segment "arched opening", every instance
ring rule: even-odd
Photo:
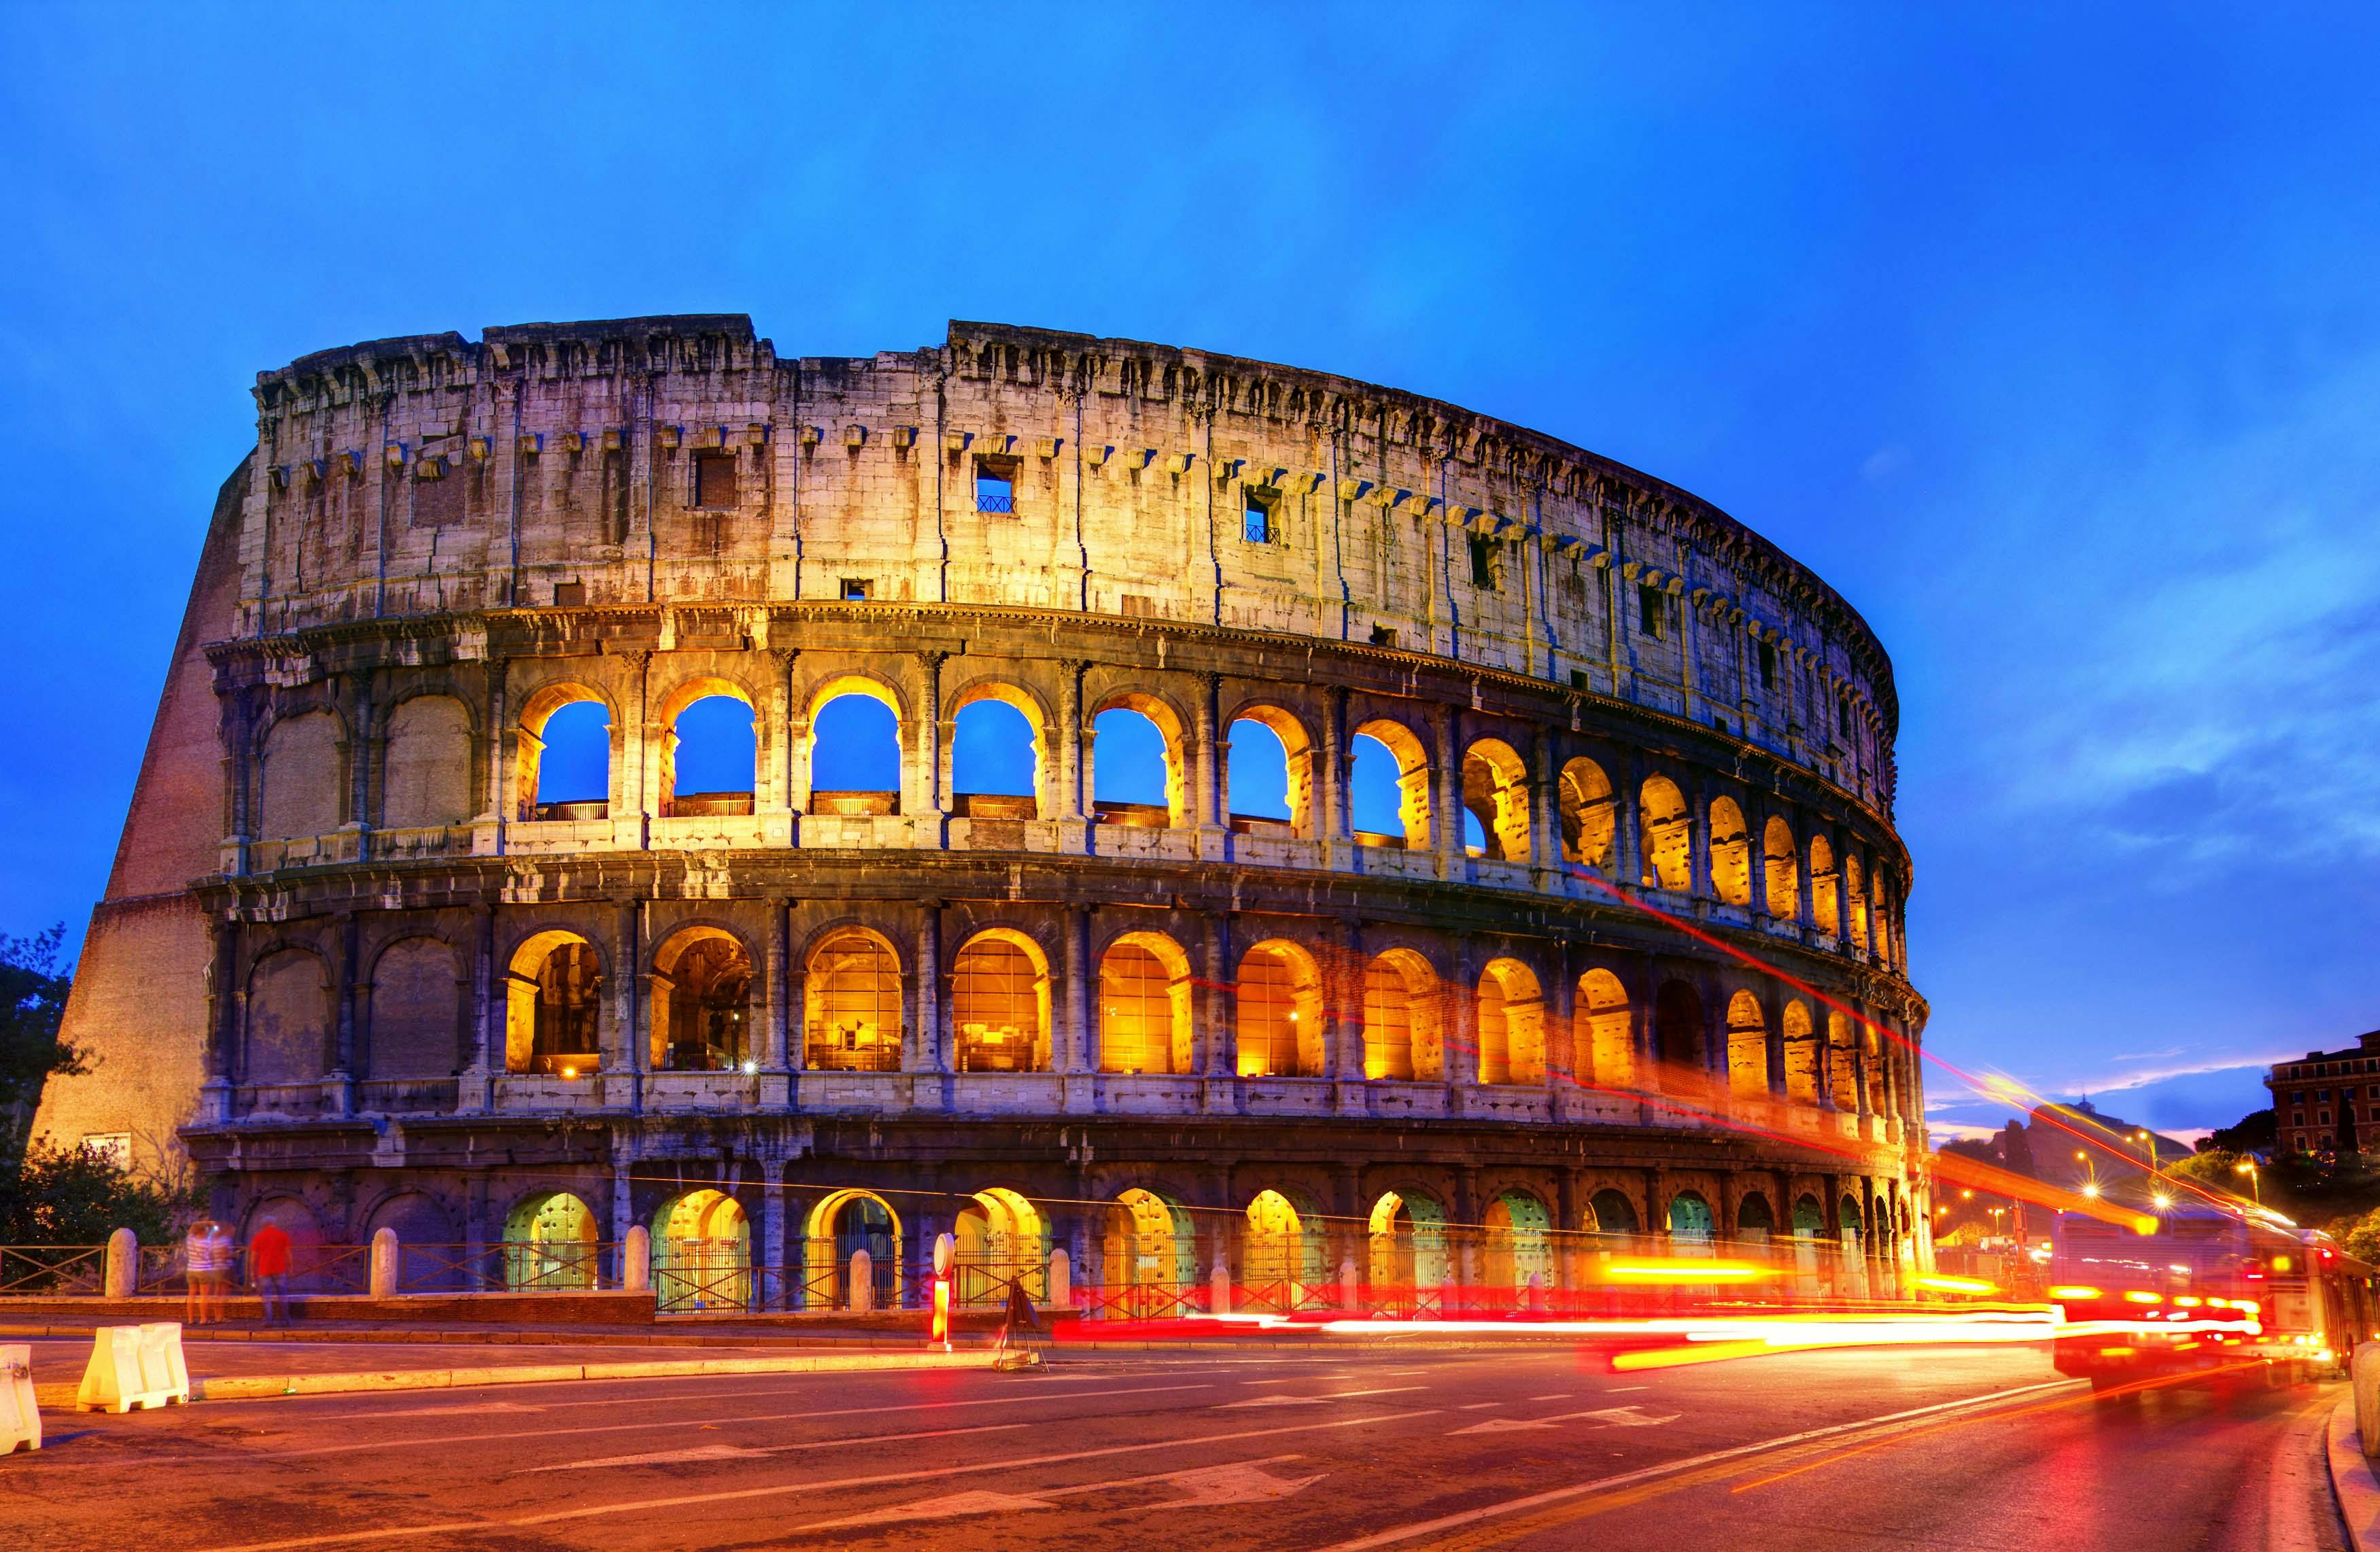
[[[1658,775],[1646,779],[1640,792],[1640,814],[1643,852],[1641,884],[1681,893],[1691,889],[1691,818],[1682,792],[1670,779]]]
[[[1886,1097],[1885,1064],[1881,1038],[1873,1025],[1861,1029],[1865,1053],[1865,1077],[1868,1093],[1868,1109],[1878,1117],[1889,1113]]]
[[[957,1070],[962,1073],[1048,1071],[1050,1065],[1049,976],[1040,947],[1023,933],[1008,928],[990,928],[978,934],[960,950],[952,971],[952,1018],[957,1044]]]
[[[464,1286],[463,1247],[447,1211],[428,1194],[406,1191],[374,1206],[366,1223],[366,1243],[383,1227],[394,1231],[399,1245],[396,1288],[398,1293],[455,1291]]]
[[[1491,961],[1483,972],[1477,988],[1478,1053],[1478,1082],[1489,1085],[1542,1085],[1546,1077],[1544,1012],[1541,990],[1533,971],[1516,959],[1501,958]]]
[[[241,1243],[245,1243],[268,1223],[277,1226],[290,1240],[290,1255],[287,1288],[298,1291],[311,1291],[322,1286],[325,1256],[323,1251],[324,1237],[317,1215],[301,1200],[289,1196],[273,1196],[256,1205],[249,1215]]]
[[[1253,946],[1241,961],[1235,991],[1238,1075],[1245,1077],[1314,1077],[1323,1075],[1320,974],[1312,954],[1296,944],[1276,939]]]
[[[1672,1196],[1669,1211],[1669,1230],[1672,1240],[1690,1244],[1709,1244],[1716,1237],[1715,1218],[1708,1204],[1697,1192],[1686,1191]]]
[[[1655,1049],[1661,1087],[1676,1093],[1697,1093],[1706,1086],[1708,1079],[1708,1057],[1706,1046],[1704,1008],[1701,998],[1690,985],[1680,980],[1664,981],[1657,994],[1655,1005]]]
[[[298,948],[281,948],[261,957],[249,973],[245,1011],[244,1080],[250,1085],[311,1084],[325,1073],[330,1036],[331,1006],[326,967],[317,954]]]
[[[1809,843],[1809,876],[1814,922],[1818,931],[1830,937],[1840,933],[1839,902],[1839,880],[1836,875],[1833,850],[1826,837],[1814,835]]]
[[[962,697],[955,711],[952,745],[953,814],[973,818],[1022,820],[1038,818],[1041,744],[1038,707],[1020,691],[1007,685],[991,684],[976,685]]]
[[[955,1297],[962,1304],[996,1305],[1006,1303],[1012,1285],[1022,1283],[1028,1297],[1038,1303],[1045,1298],[1043,1268],[1048,1236],[1042,1217],[1027,1199],[1013,1190],[992,1187],[977,1192],[953,1224]]]
[[[1766,1243],[1771,1236],[1775,1228],[1774,1214],[1764,1194],[1754,1190],[1746,1194],[1737,1206],[1735,1238],[1755,1243]]]
[[[1860,1097],[1853,1026],[1848,1015],[1830,1010],[1828,1013],[1828,1044],[1831,1050],[1833,1100],[1837,1109],[1848,1113],[1857,1111]]]
[[[339,722],[329,711],[312,709],[279,719],[267,731],[261,752],[255,833],[259,840],[283,840],[312,837],[330,833],[341,826],[342,791]]]
[[[1712,801],[1709,813],[1710,863],[1713,893],[1721,903],[1748,908],[1751,898],[1751,862],[1749,839],[1741,808],[1731,797],[1718,796]]]
[[[1232,828],[1244,833],[1284,833],[1305,839],[1313,836],[1313,750],[1303,725],[1286,711],[1275,707],[1256,706],[1242,709],[1229,729],[1228,806]]]
[[[1266,1190],[1256,1195],[1246,1210],[1243,1279],[1251,1308],[1293,1311],[1304,1303],[1309,1290],[1328,1281],[1322,1225],[1311,1204],[1296,1204],[1282,1191]]]
[[[1540,1290],[1550,1288],[1554,1280],[1553,1259],[1549,1244],[1550,1215],[1542,1201],[1524,1192],[1512,1191],[1500,1194],[1488,1206],[1484,1217],[1484,1279],[1491,1296],[1500,1300],[1526,1289],[1534,1276]]]
[[[1727,1010],[1728,1054],[1730,1093],[1740,1097],[1764,1097],[1768,1089],[1767,1044],[1765,1016],[1757,998],[1748,990],[1739,990],[1732,995]]]
[[[1560,781],[1559,806],[1566,862],[1608,871],[1611,866],[1616,820],[1612,786],[1603,769],[1591,758],[1576,758],[1565,762]]]
[[[1792,1212],[1793,1235],[1798,1239],[1819,1239],[1825,1235],[1825,1223],[1823,1206],[1814,1195],[1803,1194],[1795,1200]]]
[[[808,720],[808,813],[832,816],[888,816],[901,813],[902,763],[898,705],[888,687],[864,676],[850,674],[831,679],[813,694]]]
[[[1791,829],[1782,817],[1772,816],[1766,825],[1764,834],[1764,856],[1767,911],[1773,918],[1787,921],[1798,920],[1800,906],[1800,881],[1798,858]]]
[[[1892,877],[1883,866],[1873,868],[1870,879],[1870,928],[1873,951],[1879,964],[1890,966],[1896,963],[1893,948],[1895,911]]]
[[[1350,746],[1350,794],[1353,826],[1359,844],[1425,852],[1432,846],[1428,758],[1420,740],[1401,723],[1379,719],[1356,727]]]
[[[1093,718],[1086,758],[1089,760],[1094,814],[1099,823],[1133,828],[1164,829],[1187,823],[1188,794],[1182,753],[1183,734],[1179,720],[1163,701],[1144,694],[1129,693],[1110,697]]]
[[[1374,1302],[1411,1307],[1439,1299],[1437,1292],[1450,1280],[1445,1211],[1438,1202],[1420,1193],[1387,1192],[1376,1201],[1369,1217],[1368,1269]]]
[[[1604,1088],[1628,1090],[1637,1087],[1636,1058],[1633,1013],[1624,986],[1614,973],[1599,969],[1587,971],[1581,978],[1578,1001],[1587,1037],[1585,1042],[1593,1084]]]
[[[1198,1281],[1193,1225],[1189,1214],[1173,1201],[1147,1189],[1134,1188],[1123,1191],[1107,1210],[1103,1243],[1103,1284],[1124,1316],[1143,1318],[1176,1313],[1181,1305],[1180,1290]]]
[[[478,810],[471,782],[471,738],[468,714],[462,702],[447,695],[419,695],[401,702],[388,719],[382,763],[382,826],[386,829],[432,828],[463,824]]]
[[[1638,1232],[1638,1218],[1634,1203],[1620,1191],[1607,1188],[1595,1192],[1588,1204],[1589,1231],[1603,1235],[1633,1235]]]
[[[888,941],[875,931],[846,927],[830,933],[812,951],[806,967],[804,995],[806,1065],[813,1069],[851,1072],[895,1072],[901,1069],[904,1025],[900,963]]]
[[[528,1194],[507,1214],[504,1250],[505,1285],[508,1289],[584,1291],[596,1287],[599,1248],[595,1217],[584,1201],[568,1192],[548,1191]]]
[[[650,1007],[651,1055],[655,1070],[732,1071],[758,1060],[753,998],[756,976],[750,956],[739,940],[721,928],[698,926],[685,928],[666,940],[655,955]]]
[[[1462,769],[1463,802],[1466,812],[1478,823],[1482,855],[1490,860],[1526,863],[1532,859],[1530,804],[1525,765],[1510,745],[1493,738],[1475,741],[1464,754]]]
[[[1102,1072],[1172,1074],[1191,1072],[1192,977],[1187,955],[1169,936],[1153,932],[1132,932],[1118,938],[1101,957],[1099,986],[1099,1061]]]
[[[754,710],[740,690],[723,686],[724,681],[700,681],[701,692],[674,711],[665,704],[666,730],[657,751],[662,814],[673,816],[749,815],[754,809],[758,746]]]
[[[595,950],[584,938],[564,929],[549,929],[526,939],[511,954],[506,980],[506,1071],[517,1073],[541,1073],[575,1079],[600,1070],[605,978]]]
[[[841,1190],[823,1198],[811,1212],[806,1231],[805,1308],[848,1308],[854,1303],[851,1275],[853,1254],[863,1249],[868,1253],[871,1302],[876,1309],[897,1307],[901,1297],[903,1233],[900,1219],[882,1198],[862,1190]]]
[[[1840,1199],[1839,1207],[1840,1241],[1844,1251],[1848,1256],[1858,1256],[1865,1238],[1862,1209],[1857,1197],[1846,1192]]]
[[[611,784],[612,741],[609,709],[601,697],[585,685],[561,684],[540,686],[527,702],[515,734],[516,818],[523,820],[590,819],[607,818]]]
[[[373,963],[370,989],[368,1074],[373,1080],[441,1079],[454,1076],[461,1064],[462,995],[454,954],[442,940],[415,936],[389,945]]]
[[[1782,1015],[1782,1040],[1784,1050],[1787,1099],[1804,1104],[1815,1104],[1819,1097],[1819,1056],[1809,1010],[1797,999],[1787,1003]]]
[[[1365,1074],[1367,1079],[1409,1080],[1440,1075],[1442,1045],[1439,1024],[1439,988],[1437,976],[1426,959],[1415,950],[1390,949],[1371,959],[1366,966],[1364,1013]]]
[[[1864,951],[1869,944],[1869,911],[1860,859],[1856,853],[1847,853],[1842,859],[1841,867],[1849,908],[1852,943]]]
[[[745,1209],[734,1197],[709,1187],[681,1194],[656,1213],[651,1231],[652,1280],[658,1307],[664,1312],[746,1310],[753,1304],[749,1224]]]

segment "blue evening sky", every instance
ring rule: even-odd
[[[2372,12],[2196,7],[1390,7],[1036,11],[618,6],[142,11],[55,5],[0,10],[10,237],[0,249],[0,443],[9,453],[0,549],[0,722],[18,754],[0,766],[13,843],[0,857],[0,931],[81,922],[103,883],[213,490],[252,439],[251,374],[309,351],[374,337],[538,320],[747,310],[784,354],[863,354],[936,342],[953,315],[1195,345],[1390,383],[1520,421],[1677,481],[1730,510],[1830,579],[1877,628],[1899,670],[1902,828],[1916,857],[1910,954],[1940,1056],[2176,1129],[2226,1122],[2259,1103],[2258,1065],[2380,1025],[2380,806],[2372,749],[2380,723],[2380,110]],[[1928,1081],[1938,1122],[1993,1120],[1938,1069]],[[965,734],[1002,759],[996,718]]]

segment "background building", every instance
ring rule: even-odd
[[[736,315],[502,328],[334,349],[259,376],[259,443],[222,488],[108,893],[94,915],[67,1028],[102,1064],[51,1087],[42,1126],[154,1163],[184,1146],[224,1215],[344,1243],[382,1228],[528,1279],[590,1272],[633,1223],[719,1297],[825,1301],[857,1246],[895,1294],[943,1230],[979,1265],[1026,1267],[1063,1244],[1087,1282],[1198,1281],[1220,1256],[1245,1283],[1297,1286],[1354,1259],[1381,1280],[1524,1283],[1567,1231],[1800,1237],[1883,1279],[1926,1255],[1919,1031],[1901,927],[1911,864],[1890,823],[1896,705],[1888,658],[1853,609],[1777,548],[1694,496],[1557,441],[1435,402],[1327,375],[1135,342],[956,322],[942,346],[858,359],[783,359]],[[1006,738],[1028,778],[1001,790],[968,755]]]
[[[2380,1136],[2380,1030],[2360,1035],[2356,1048],[2337,1051],[2306,1053],[2303,1059],[2274,1064],[2265,1082],[2272,1094],[2278,1150],[2290,1154],[2356,1153]]]

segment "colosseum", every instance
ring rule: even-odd
[[[1066,1256],[1080,1302],[1208,1285],[1218,1264],[1251,1303],[1291,1303],[1348,1266],[1378,1285],[1559,1286],[1578,1236],[1785,1242],[1823,1256],[1834,1286],[1889,1292],[1930,1262],[1918,1037],[1901,928],[1911,864],[1891,823],[1897,704],[1887,654],[1853,608],[1777,547],[1692,494],[1560,442],[1439,402],[1330,375],[1171,346],[959,321],[941,345],[857,358],[781,358],[741,315],[497,327],[330,349],[258,376],[256,444],[221,489],[105,898],[93,915],[66,1031],[99,1062],[50,1086],[39,1128],[149,1168],[188,1168],[226,1219],[336,1247],[395,1228],[423,1285],[615,1281],[633,1226],[691,1302],[806,1307],[912,1297],[943,1232],[987,1291]]]

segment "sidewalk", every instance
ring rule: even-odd
[[[2351,1392],[2341,1400],[2329,1419],[2326,1443],[2329,1472],[2340,1514],[2348,1528],[2355,1552],[2380,1552],[2380,1474],[2375,1474],[2374,1462],[2362,1455],[2356,1427],[2354,1398]]]

